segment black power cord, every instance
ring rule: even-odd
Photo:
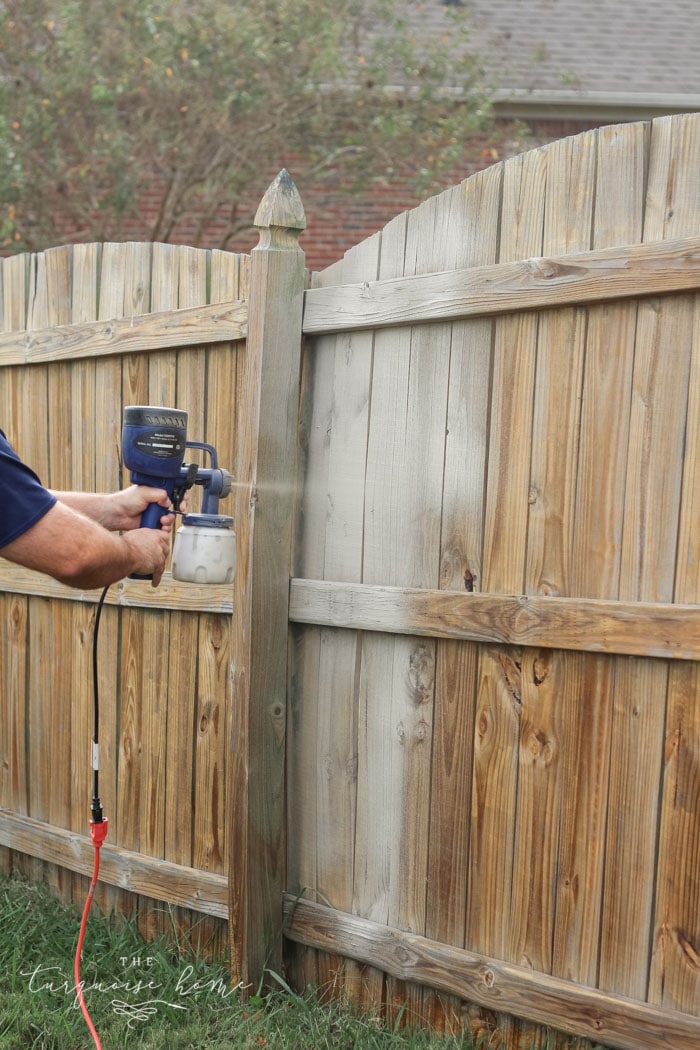
[[[99,795],[99,694],[97,650],[99,627],[102,610],[109,585],[103,590],[97,606],[93,636],[93,730],[91,763],[93,774],[93,789],[91,806],[90,834],[94,848],[94,863],[92,879],[83,912],[74,962],[74,970],[76,994],[81,1010],[97,1050],[101,1050],[101,1043],[85,1002],[80,971],[82,951],[88,917],[99,873],[100,848],[106,837],[108,822],[104,817]]]
[[[93,823],[102,823],[104,818],[99,796],[99,700],[98,661],[97,657],[99,628],[102,610],[109,587],[108,584],[103,590],[98,601],[93,636],[93,656],[92,660],[93,680],[93,725],[92,748],[93,789],[91,807],[91,817]]]

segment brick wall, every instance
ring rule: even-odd
[[[493,139],[481,139],[465,144],[464,159],[459,167],[448,173],[428,192],[421,195],[406,181],[375,185],[363,194],[330,203],[318,193],[299,187],[306,214],[307,228],[300,238],[309,270],[321,270],[340,258],[346,250],[380,229],[395,216],[416,206],[422,199],[460,182],[478,170],[523,149],[582,131],[596,125],[574,121],[542,121],[531,125],[526,139],[510,134],[509,125],[502,125]],[[234,237],[222,244],[226,229],[225,208],[221,209],[221,217],[209,225],[202,235],[198,236],[198,216],[194,214],[176,227],[170,239],[172,243],[247,252],[257,244],[257,232],[252,224],[257,206],[270,182],[278,174],[276,170],[261,173],[258,185],[251,186],[248,198],[240,203],[239,212],[245,228]],[[142,195],[135,218],[124,223],[122,240],[148,241],[160,200],[158,186],[154,183],[153,188]],[[90,231],[73,228],[67,222],[63,243],[92,240]],[[294,162],[281,160],[280,166],[286,165],[294,179]]]
[[[446,174],[429,193],[421,195],[406,181],[375,185],[363,195],[330,203],[311,190],[300,188],[308,226],[300,239],[309,270],[321,270],[341,258],[345,251],[380,229],[395,216],[416,206],[422,199],[458,183],[477,171],[502,158],[534,145],[545,143],[595,126],[592,122],[569,121],[541,121],[530,124],[526,143],[510,134],[510,125],[502,125],[493,141],[485,138],[465,146],[464,160],[460,167]],[[226,243],[228,250],[247,252],[256,245],[258,237],[252,222],[259,200],[277,172],[272,171],[262,175],[258,186],[252,187],[249,199],[242,201],[239,211],[252,225]],[[225,224],[223,219],[210,225],[198,242],[199,247],[220,247]],[[195,244],[196,217],[186,223],[179,224],[171,238],[172,243]],[[141,215],[146,219],[156,214],[158,197],[155,192],[142,199]],[[124,235],[130,239],[143,239],[143,224],[136,223]],[[294,159],[285,163],[294,179]]]
[[[321,270],[341,257],[346,250],[383,227],[394,216],[419,204],[421,197],[407,185],[376,186],[364,195],[330,203],[309,191],[301,191],[308,228],[301,234],[300,243],[306,254],[306,263],[310,270]],[[251,225],[226,243],[226,249],[248,253],[258,242],[257,232],[252,224],[257,205],[273,176],[268,181],[262,180],[255,197],[241,203],[240,214],[247,217]],[[199,247],[220,247],[226,227],[224,218],[218,222],[213,222],[199,239]],[[179,224],[170,240],[179,244],[191,244],[195,243],[196,221],[193,219]],[[146,221],[155,214],[156,206],[152,200],[143,200],[140,212]],[[125,230],[125,237],[141,240],[143,223],[132,223],[133,231]],[[452,185],[455,180],[447,180],[445,186]],[[293,166],[289,172],[294,179]]]

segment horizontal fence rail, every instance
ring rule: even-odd
[[[290,618],[293,622],[354,629],[527,646],[691,660],[700,660],[700,605],[680,605],[541,596],[483,594],[292,579],[290,591]]]
[[[570,255],[532,258],[522,261],[344,285],[311,289],[306,293],[303,332],[310,335],[487,316],[526,310],[546,309],[700,289],[700,236],[679,240],[576,253]]]
[[[432,988],[479,1004],[488,1009],[508,1012],[573,1035],[582,1036],[621,1050],[638,1050],[642,1045],[650,1050],[667,1050],[671,1047],[688,1048],[700,1045],[700,1021],[686,1015],[637,1002],[565,980],[541,974],[528,969],[452,947],[430,939],[288,895],[285,899],[286,936],[301,945],[334,952],[341,943],[344,955],[361,964],[377,966],[396,979]]]
[[[231,614],[234,606],[232,588],[228,585],[198,585],[175,580],[170,572],[165,572],[157,589],[152,588],[150,584],[128,579],[121,580],[111,586],[107,592],[105,604],[133,608],[176,610],[184,612],[208,612]],[[19,594],[47,598],[57,598],[73,602],[98,603],[102,590],[85,590],[69,587],[43,574],[0,560],[0,592],[8,594]]]
[[[139,315],[130,317],[55,326],[23,332],[0,333],[0,366],[36,364],[169,349],[242,340],[247,335],[248,304],[241,301]]]
[[[100,880],[111,886],[201,913],[225,919],[228,915],[228,877],[151,857],[106,843],[101,847]],[[0,845],[84,876],[91,875],[94,865],[94,847],[89,837],[0,808]]]

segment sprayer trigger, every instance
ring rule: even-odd
[[[185,464],[182,469],[180,483],[174,487],[172,500],[174,511],[179,514],[182,501],[187,490],[193,487],[196,482],[198,468],[195,462],[190,464]],[[183,478],[182,474],[183,470],[185,473]]]

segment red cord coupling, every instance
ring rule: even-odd
[[[92,842],[96,849],[100,847],[106,838],[108,829],[108,819],[106,818],[101,821],[90,821],[90,834]]]

